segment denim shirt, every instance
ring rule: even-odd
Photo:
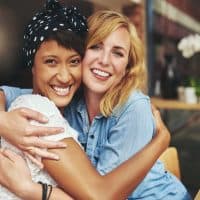
[[[155,126],[151,110],[149,97],[146,96],[139,91],[135,91],[130,96],[126,103],[121,107],[114,110],[110,117],[106,118],[101,115],[95,117],[90,125],[89,122],[87,111],[84,99],[74,99],[65,109],[64,115],[72,127],[77,130],[79,134],[78,139],[83,146],[89,158],[101,175],[105,174],[111,171],[123,162],[128,159],[148,143],[153,137]],[[157,161],[144,179],[133,192],[128,199],[159,200],[186,200],[190,199],[185,188],[178,179],[177,179],[171,174],[165,171],[163,164],[159,161]],[[7,102],[7,106],[19,95],[32,92],[31,90],[27,90],[5,86],[0,88],[4,90]]]

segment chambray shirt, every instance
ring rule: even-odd
[[[155,127],[150,105],[150,99],[139,91],[135,91],[130,96],[125,105],[120,108],[114,110],[112,115],[110,117],[106,118],[101,115],[95,117],[90,125],[85,104],[84,99],[74,99],[66,108],[64,114],[71,126],[79,132],[78,140],[83,146],[91,162],[102,175],[108,173],[137,152],[148,143],[152,138],[154,133]],[[163,164],[159,161],[157,161],[144,179],[133,192],[128,199],[159,200],[187,200],[191,199],[182,183],[171,174],[165,171]],[[22,89],[4,86],[5,87],[0,87],[4,90],[7,102],[7,106],[18,96],[25,93],[29,93],[32,91]]]

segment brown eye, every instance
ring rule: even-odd
[[[56,65],[57,63],[55,59],[46,59],[45,62],[45,64],[52,65]]]
[[[76,59],[72,59],[70,63],[71,63],[72,66],[76,66],[80,64],[81,63],[81,59],[79,58],[74,58]]]

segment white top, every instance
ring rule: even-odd
[[[11,105],[9,109],[9,111],[10,111],[17,108],[24,107],[32,109],[38,111],[43,114],[49,119],[48,123],[44,124],[41,124],[35,121],[30,121],[30,123],[36,125],[40,126],[55,127],[63,127],[65,131],[62,133],[54,135],[48,136],[43,136],[46,140],[57,141],[62,140],[62,139],[71,137],[74,138],[78,143],[77,136],[78,138],[78,133],[73,129],[63,117],[62,115],[54,103],[47,98],[39,95],[27,94],[29,95],[23,95],[18,97]],[[30,169],[32,177],[33,182],[43,181],[42,182],[56,186],[56,182],[50,177],[48,173],[41,169],[36,165],[29,160],[23,153],[22,151],[12,145],[2,138],[1,140],[1,144],[2,148],[8,148],[12,150],[22,156],[26,161]],[[0,200],[18,200],[20,199],[10,192],[5,188],[1,186],[0,187]]]

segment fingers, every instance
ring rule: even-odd
[[[151,103],[152,112],[156,121],[156,124],[160,124],[162,121],[161,114],[160,116],[160,111],[152,104]]]
[[[28,126],[26,130],[27,134],[27,135],[32,136],[43,136],[52,135],[56,134],[61,133],[65,130],[64,129],[60,127],[48,127],[40,126],[30,125],[29,128]]]
[[[1,149],[1,157],[2,155],[5,159],[5,157],[11,161],[14,162],[15,160],[19,155],[8,149]]]
[[[40,161],[42,160],[37,157],[39,156],[35,157],[31,155],[27,152],[24,152],[25,156],[26,156],[35,164],[41,169],[45,168],[44,167],[43,163]]]
[[[9,160],[9,158],[6,158],[8,157],[4,155],[4,149],[0,149],[0,163],[1,165],[4,161],[5,160]]]
[[[152,104],[151,103],[151,108],[154,115],[160,115],[160,111]]]
[[[156,135],[159,136],[157,135],[162,136],[164,136],[165,140],[166,147],[168,146],[171,138],[171,135],[169,131],[165,125],[163,121],[159,110],[152,104],[151,105],[151,106],[154,117],[156,125]]]
[[[33,146],[36,147],[49,149],[58,148],[66,148],[67,145],[63,142],[57,141],[58,142],[54,141],[51,141],[43,139],[39,137],[34,137],[34,136],[32,137],[25,137],[23,140],[24,146],[29,147]]]
[[[155,112],[156,108],[152,103],[151,106],[152,112]]]
[[[20,108],[19,110],[22,115],[27,118],[33,120],[37,121],[41,123],[45,123],[48,122],[48,118],[39,112],[33,110],[28,108]]]
[[[31,155],[35,157],[38,156],[44,158],[52,159],[55,160],[59,160],[59,156],[53,153],[49,152],[45,149],[41,149],[36,147],[28,147],[27,149],[26,147],[26,152],[27,152]]]

